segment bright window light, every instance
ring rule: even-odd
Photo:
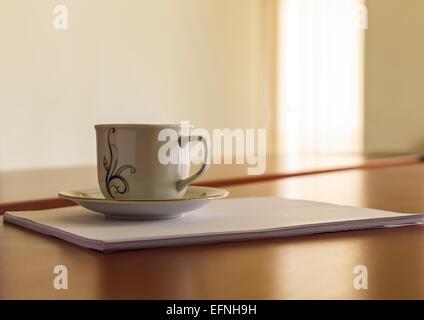
[[[279,120],[279,150],[287,154],[310,153],[356,153],[362,151],[362,116],[363,112],[362,91],[363,74],[362,53],[363,31],[358,14],[366,7],[357,0],[283,0],[280,5],[279,34],[278,108]]]

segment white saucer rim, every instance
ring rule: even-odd
[[[161,203],[165,202],[196,201],[217,199],[224,198],[229,195],[229,191],[225,189],[221,188],[202,186],[190,186],[187,188],[204,188],[218,190],[222,193],[221,194],[210,196],[191,198],[165,199],[108,199],[81,197],[69,195],[69,193],[76,192],[82,192],[85,190],[92,190],[97,189],[95,188],[86,188],[79,190],[74,190],[62,191],[58,193],[58,197],[76,202],[81,201],[97,202],[106,203]],[[98,189],[100,193],[99,188]]]

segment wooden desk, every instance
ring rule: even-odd
[[[87,167],[56,168],[0,172],[0,203],[11,202],[35,199],[56,197],[58,191],[78,189],[79,188],[89,188],[97,185],[97,175],[96,168],[92,166],[85,166]],[[337,155],[333,156],[309,156],[295,157],[267,156],[266,175],[281,174],[292,174],[308,172],[314,172],[318,170],[348,168],[376,162],[378,165],[414,162],[420,157],[416,155],[397,157],[388,157],[382,160],[375,160],[374,157],[358,155]],[[239,165],[231,164],[212,164],[206,175],[202,176],[197,182],[203,184],[212,180],[217,181],[230,181],[238,178],[247,176],[247,168],[253,166],[248,164]],[[262,179],[263,175],[259,176],[250,176],[250,177]],[[193,167],[193,172],[197,168]]]
[[[336,233],[292,238],[254,241],[174,248],[152,249],[104,254],[80,248],[71,244],[8,224],[0,225],[0,298],[62,299],[77,298],[112,299],[116,298],[143,299],[299,299],[358,299],[371,298],[375,299],[424,298],[424,228],[420,226]],[[228,187],[232,197],[261,196],[281,196],[407,212],[424,212],[424,164],[369,170],[358,170],[294,178],[276,181]],[[69,273],[69,290],[61,291],[53,289],[53,267],[60,264],[67,265]],[[368,290],[356,290],[353,286],[353,268],[357,265],[365,265],[368,269]]]

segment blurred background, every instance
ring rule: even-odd
[[[182,0],[37,0],[1,0],[0,9],[0,171],[42,168],[95,165],[95,123],[166,123],[187,120],[200,128],[267,128],[267,149],[270,154],[355,154],[378,155],[417,153],[424,149],[424,131],[421,124],[424,114],[422,86],[424,43],[420,40],[424,26],[423,0]],[[55,29],[54,24],[56,5],[67,7],[67,29]]]

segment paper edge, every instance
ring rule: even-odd
[[[106,241],[86,238],[57,228],[44,225],[27,218],[17,217],[8,212],[3,215],[3,221],[13,224],[47,235],[55,237],[86,248],[93,249],[104,252],[149,248],[178,246],[225,242],[279,238],[345,231],[349,231],[398,226],[405,226],[419,224],[423,222],[424,218],[424,214],[405,214],[405,216],[379,218],[354,220],[348,220],[326,223],[319,223],[302,225],[290,227],[283,227],[262,229],[233,231],[185,235],[174,235],[159,237],[137,238]]]

